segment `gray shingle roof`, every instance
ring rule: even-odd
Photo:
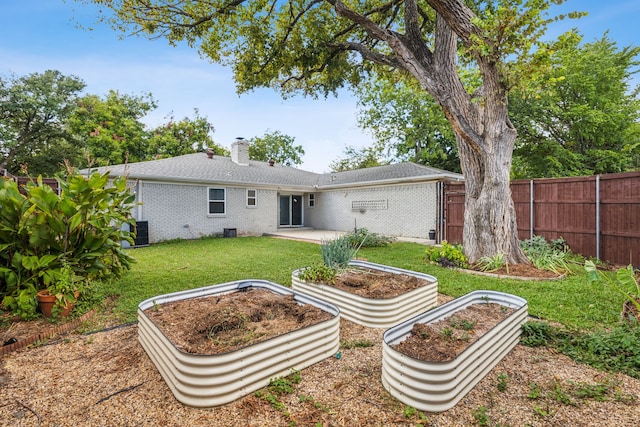
[[[328,188],[336,186],[370,183],[381,181],[430,180],[442,178],[461,179],[460,175],[408,162],[357,170],[324,174],[315,173],[277,164],[270,166],[267,162],[249,161],[249,165],[239,165],[232,161],[230,157],[215,156],[211,159],[204,153],[195,153],[164,159],[104,167],[91,169],[103,173],[108,169],[111,176],[127,175],[132,179],[153,180],[178,182],[244,184],[300,188],[317,186]]]

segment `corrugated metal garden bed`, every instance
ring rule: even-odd
[[[293,289],[329,302],[339,307],[342,317],[360,325],[373,328],[388,328],[429,309],[437,304],[438,284],[436,277],[423,273],[386,266],[364,261],[351,261],[348,266],[355,268],[369,269],[383,272],[413,276],[424,281],[425,285],[391,298],[372,298],[345,291],[329,284],[305,282],[298,277],[303,269],[295,270],[292,274],[292,283]]]
[[[259,280],[233,282],[153,297],[142,302],[138,308],[139,328],[139,341],[178,401],[193,407],[212,407],[226,404],[268,385],[271,379],[289,374],[292,369],[300,370],[335,354],[339,347],[339,310],[336,306],[273,283]],[[216,298],[234,293],[249,292],[255,290],[271,292],[284,298],[292,298],[300,305],[309,305],[329,314],[325,320],[233,350],[210,354],[188,352],[176,345],[151,318],[145,311],[158,309],[166,304],[200,298],[211,298],[211,310],[216,311]],[[211,328],[212,337],[219,330]]]
[[[507,354],[518,344],[522,324],[527,320],[527,302],[523,298],[501,292],[489,291],[474,291],[406,321],[387,330],[383,336],[382,367],[382,381],[385,388],[398,400],[419,410],[433,412],[445,411],[451,408],[461,399]],[[479,337],[474,337],[460,354],[449,360],[423,360],[405,354],[394,347],[408,338],[416,324],[431,324],[448,318],[474,305],[491,303],[496,304],[512,309],[506,317]],[[449,328],[447,334],[453,333]]]

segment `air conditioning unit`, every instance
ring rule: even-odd
[[[136,225],[130,225],[130,231],[135,233],[134,247],[148,246],[149,244],[148,221],[136,221]]]

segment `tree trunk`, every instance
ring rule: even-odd
[[[457,138],[462,168],[464,172],[466,193],[463,234],[463,243],[465,254],[471,263],[477,262],[481,257],[503,254],[507,263],[529,263],[521,249],[518,238],[515,209],[510,190],[510,174],[513,145],[516,132],[502,132],[495,141],[485,141],[489,150],[482,152],[473,151],[461,138]]]

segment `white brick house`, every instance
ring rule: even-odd
[[[99,173],[109,170],[111,176],[127,175],[140,203],[134,215],[137,220],[148,224],[148,239],[150,243],[179,238],[190,239],[210,235],[223,234],[225,230],[232,230],[239,235],[259,235],[273,233],[283,228],[306,227],[316,229],[347,231],[363,227],[380,234],[402,237],[428,238],[429,230],[436,229],[439,219],[439,198],[440,184],[443,180],[462,179],[461,175],[407,162],[351,171],[319,174],[268,162],[251,161],[248,157],[248,141],[240,140],[233,143],[231,157],[216,156],[211,153],[199,153],[158,160],[98,168]]]

